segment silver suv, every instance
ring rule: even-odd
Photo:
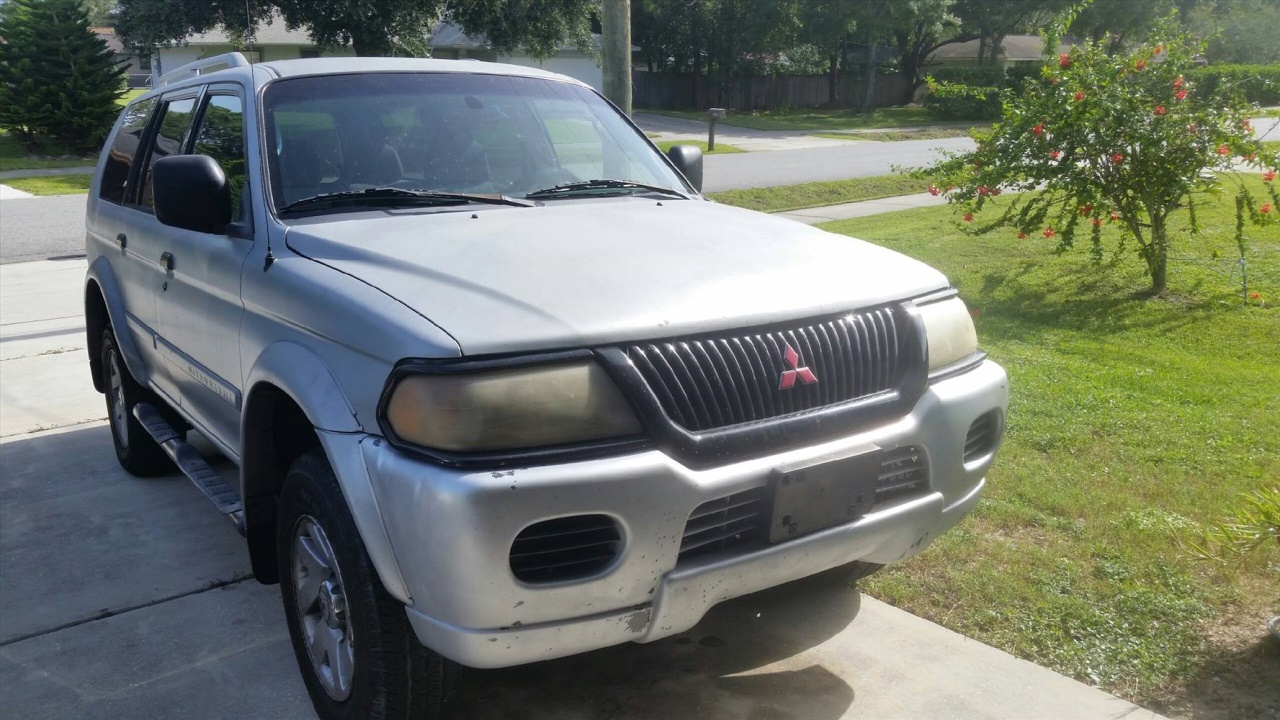
[[[280,584],[296,658],[320,717],[435,716],[460,666],[503,667],[683,633],[715,603],[844,565],[857,576],[920,551],[974,507],[1006,424],[1007,375],[979,351],[970,314],[941,273],[894,252],[770,216],[719,205],[701,198],[702,154],[686,145],[663,154],[618,110],[581,82],[533,69],[475,62],[356,58],[249,63],[231,54],[182,68],[124,109],[99,160],[88,204],[86,306],[91,371],[106,399],[119,463],[134,475],[184,472],[244,536],[256,579]],[[210,467],[214,451],[239,470],[235,475]]]

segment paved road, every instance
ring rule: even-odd
[[[88,377],[80,299],[85,260],[12,264],[0,267],[0,560],[0,684],[4,717],[54,720],[271,718],[281,720],[314,718],[288,642],[278,589],[249,580],[248,558],[241,538],[183,477],[133,479],[120,471],[111,448],[103,398],[93,390]],[[683,720],[910,718],[1104,718],[1148,720],[1159,716],[854,592],[839,577],[828,574],[724,603],[687,634],[645,645],[626,645],[571,658],[504,670],[470,672],[462,682],[453,720]]]
[[[53,257],[84,253],[85,245],[84,226],[86,195],[70,195],[0,200],[0,264],[45,259]]]

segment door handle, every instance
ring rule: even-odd
[[[160,265],[167,271],[172,271],[174,266],[174,255],[170,252],[166,251],[161,254],[160,259]]]
[[[127,244],[127,238],[125,233],[118,233],[115,239],[121,249],[125,248]]]

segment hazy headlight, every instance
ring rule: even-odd
[[[640,434],[641,428],[632,410],[605,371],[592,360],[573,363],[486,371],[473,373],[409,375],[398,381],[385,408],[386,419],[397,437],[405,442],[451,452],[499,451],[557,445]]]
[[[972,318],[966,306],[960,298],[954,297],[943,301],[919,306],[918,311],[924,323],[927,335],[929,364],[930,371],[944,367],[972,355],[978,348],[976,333]]]

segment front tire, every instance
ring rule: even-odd
[[[140,402],[149,402],[159,409],[164,405],[132,377],[119,350],[113,331],[108,327],[103,331],[101,363],[108,415],[114,446],[119,463],[130,474],[141,477],[165,475],[177,472],[177,468],[169,457],[133,415],[134,406]]]
[[[386,592],[367,554],[332,470],[321,448],[315,448],[301,455],[291,466],[280,497],[276,540],[281,578],[282,599],[297,662],[317,714],[321,720],[433,720],[441,715],[458,666],[419,644],[408,621],[404,606]]]

